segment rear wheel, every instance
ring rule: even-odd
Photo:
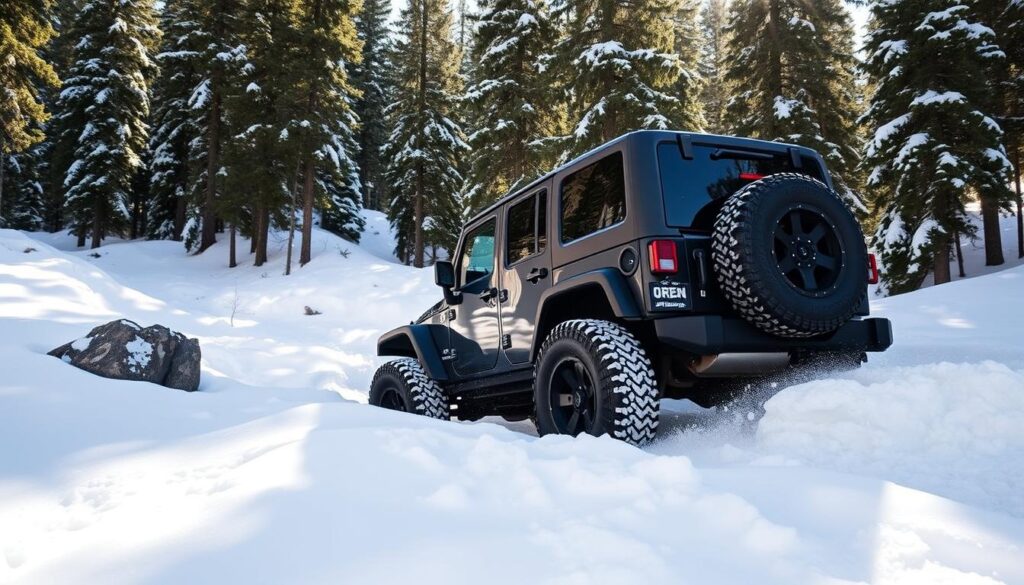
[[[659,412],[659,398],[651,362],[637,340],[629,331],[614,323],[597,320],[570,320],[557,325],[545,341],[536,362],[535,390],[536,422],[540,434],[595,435],[608,434],[618,439],[637,445],[646,444],[655,438]]]
[[[448,398],[444,391],[423,369],[416,359],[404,358],[385,363],[377,371],[372,381],[369,397],[369,404],[387,409],[413,413],[439,419],[450,419]]]

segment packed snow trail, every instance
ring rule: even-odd
[[[0,583],[338,583],[499,583],[827,583],[1024,583],[1023,425],[1024,345],[1013,306],[1024,294],[1024,268],[878,301],[873,310],[895,320],[896,346],[859,371],[782,390],[770,403],[755,433],[680,403],[668,408],[659,441],[644,451],[606,438],[535,437],[494,424],[443,422],[368,407],[362,403],[375,366],[375,338],[384,330],[414,318],[438,296],[429,274],[390,262],[385,231],[361,247],[316,231],[313,263],[283,278],[281,241],[267,266],[226,269],[223,243],[198,257],[184,257],[179,244],[164,242],[117,243],[101,247],[98,259],[70,248],[67,236],[0,232]],[[92,326],[123,315],[142,324],[161,323],[200,338],[204,355],[202,391],[191,395],[147,384],[100,379],[45,355],[50,348],[85,335]],[[305,317],[304,305],[324,314]]]

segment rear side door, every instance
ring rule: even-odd
[[[461,302],[450,309],[449,317],[450,345],[449,359],[453,362],[455,371],[460,375],[478,374],[494,369],[499,354],[498,288],[496,248],[498,215],[492,214],[479,221],[467,230],[456,258],[456,287],[462,298]]]
[[[551,262],[548,244],[548,188],[546,184],[505,206],[504,249],[499,252],[502,269],[501,280],[502,284],[500,313],[501,319],[502,347],[509,362],[513,364],[528,363],[536,325],[537,308],[542,292],[551,285]]]

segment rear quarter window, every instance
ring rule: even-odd
[[[622,222],[626,215],[623,158],[621,152],[616,152],[567,176],[561,183],[561,243],[567,243]]]

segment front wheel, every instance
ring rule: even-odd
[[[416,359],[404,358],[385,363],[377,371],[371,384],[369,404],[388,409],[414,413],[434,418],[446,420],[450,418],[449,401],[444,391],[426,372]]]
[[[643,445],[655,439],[659,414],[659,399],[652,364],[638,341],[629,331],[614,323],[598,320],[570,320],[557,325],[544,342],[536,362],[535,390],[536,422],[540,434],[566,434],[575,436],[582,433],[598,436],[606,434],[635,445]]]

